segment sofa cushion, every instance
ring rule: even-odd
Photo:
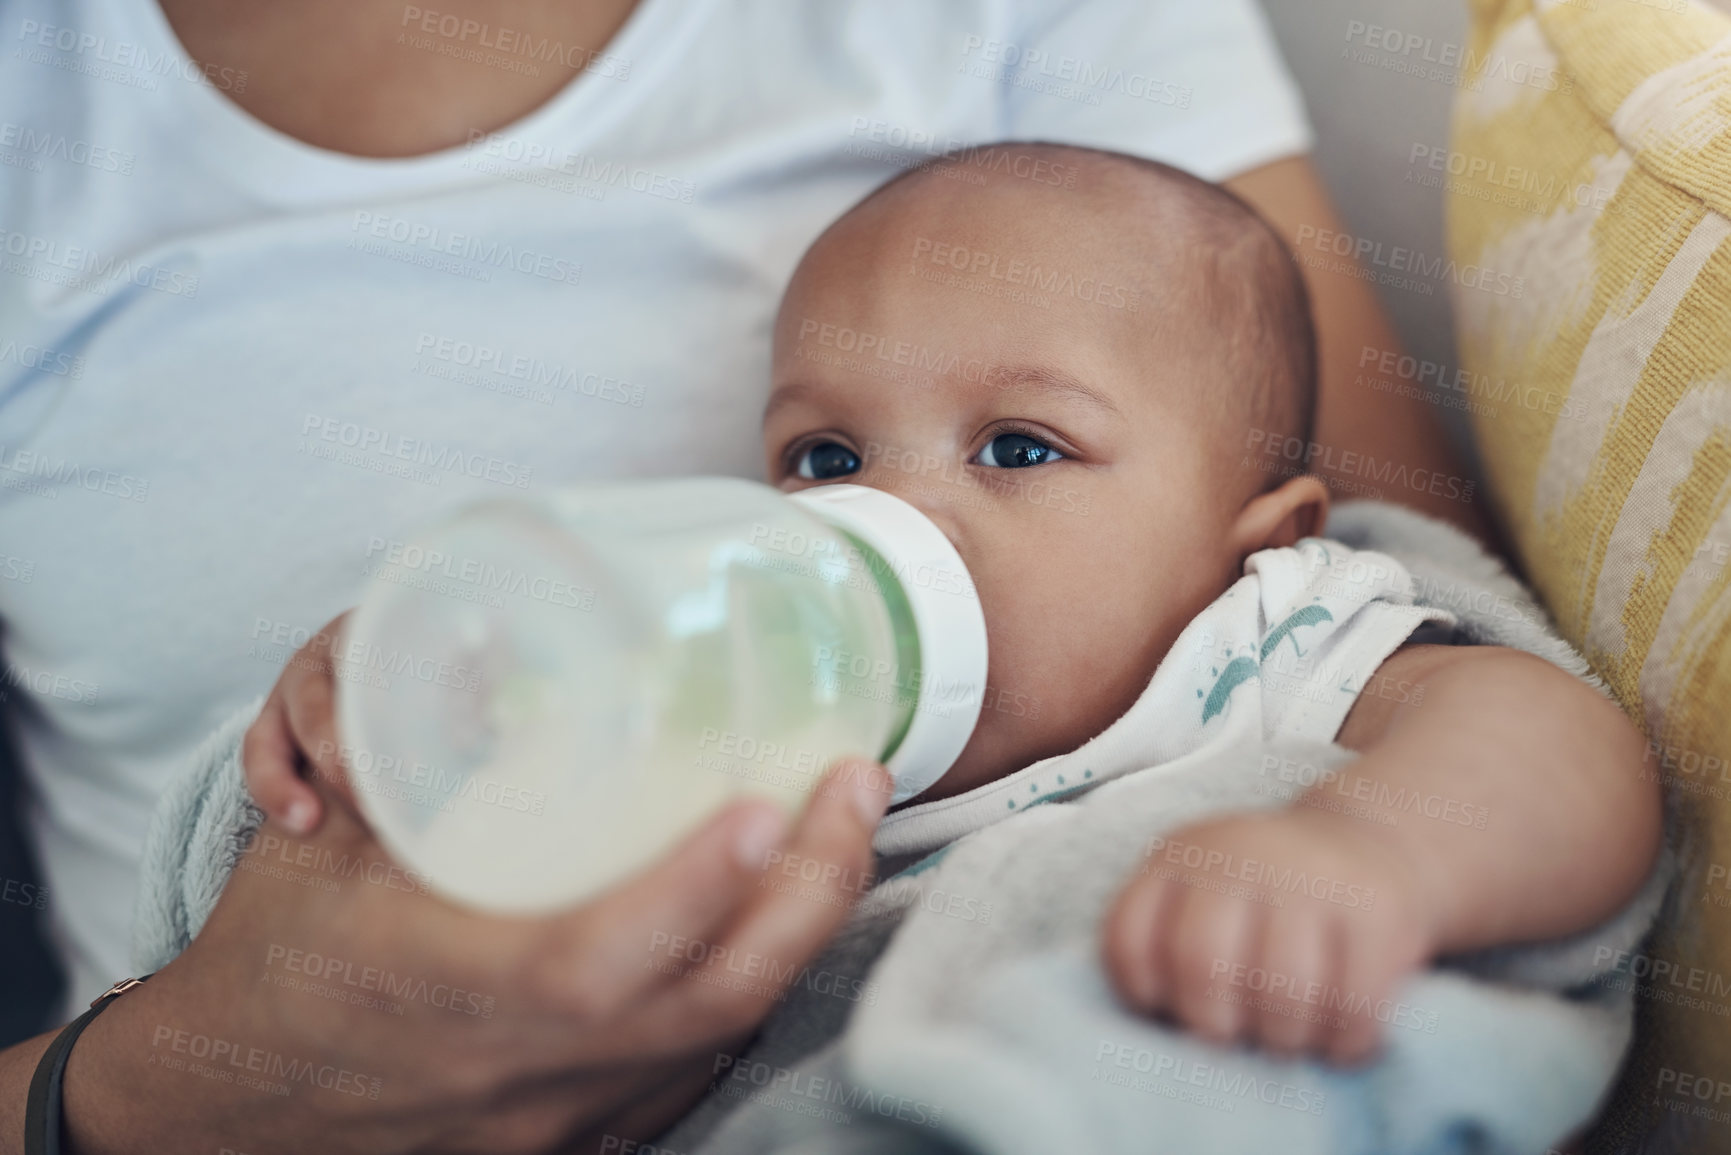
[[[1660,776],[1695,840],[1673,913],[1643,959],[1630,959],[1627,976],[1641,997],[1644,1032],[1618,1106],[1643,1113],[1689,1150],[1731,1147],[1731,1119],[1699,1114],[1686,1076],[1731,1081],[1731,812],[1731,201],[1731,20],[1685,0],[1473,0],[1468,82],[1457,96],[1451,150],[1435,169],[1444,186],[1461,370],[1433,386],[1466,398],[1494,502],[1522,565],[1568,639],[1578,646],[1649,736],[1648,773]]]

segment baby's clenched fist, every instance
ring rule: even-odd
[[[1194,825],[1153,841],[1141,872],[1121,893],[1105,922],[1105,956],[1114,983],[1124,1000],[1145,1013],[1163,1012],[1212,1042],[1249,1041],[1281,1055],[1318,1054],[1338,1063],[1361,1063],[1375,1053],[1397,982],[1429,959],[1436,948],[1435,918],[1418,870],[1387,829],[1319,810],[1296,809],[1270,814],[1239,815]]]

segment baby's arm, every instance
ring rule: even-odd
[[[1248,1038],[1279,1052],[1319,1051],[1343,1063],[1363,1060],[1375,1050],[1381,1029],[1373,1008],[1405,974],[1439,954],[1560,936],[1588,928],[1617,911],[1644,882],[1659,847],[1662,817],[1657,782],[1642,774],[1641,735],[1615,705],[1560,669],[1522,652],[1496,647],[1408,646],[1386,660],[1377,676],[1402,687],[1407,704],[1368,690],[1359,696],[1336,741],[1363,754],[1285,811],[1212,820],[1173,834],[1162,849],[1198,847],[1223,882],[1245,880],[1248,859],[1326,879],[1330,885],[1246,899],[1244,886],[1187,886],[1184,871],[1148,871],[1125,888],[1106,920],[1106,962],[1121,996],[1144,1011],[1167,1011],[1199,1033],[1221,1041]],[[1420,810],[1400,806],[1416,793],[1436,802]]]

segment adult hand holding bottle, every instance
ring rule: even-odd
[[[776,959],[770,974],[793,975],[845,919],[854,892],[843,881],[870,872],[872,832],[889,799],[890,779],[881,769],[837,768],[793,823],[772,803],[745,800],[728,806],[649,870],[578,909],[544,918],[498,918],[463,911],[417,889],[363,881],[403,875],[365,868],[388,858],[346,799],[335,758],[331,648],[340,617],[291,659],[245,739],[244,760],[269,818],[192,946],[145,984],[124,995],[82,1035],[67,1067],[64,1103],[70,1148],[84,1155],[225,1147],[248,1152],[500,1152],[598,1149],[605,1137],[647,1140],[680,1116],[704,1090],[717,1056],[744,1043],[784,986],[769,978],[745,989],[716,979],[724,951]],[[798,891],[759,886],[771,849],[840,866]],[[16,1090],[1,1101],[18,1104],[48,1035],[0,1055],[0,1083]],[[304,872],[273,869],[266,850],[311,866]],[[346,863],[335,889],[318,884],[321,868]],[[6,1120],[3,1150],[16,1150],[22,1119]],[[678,951],[678,943],[712,943],[720,951]],[[355,975],[390,976],[373,987]]]

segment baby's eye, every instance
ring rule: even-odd
[[[799,457],[795,472],[799,477],[814,480],[826,480],[844,476],[857,472],[861,464],[858,455],[844,445],[831,441],[824,441],[809,446]]]
[[[1021,433],[1004,433],[995,437],[985,445],[977,456],[977,460],[980,465],[997,468],[1023,468],[1061,460],[1062,456],[1058,451],[1034,438]]]

